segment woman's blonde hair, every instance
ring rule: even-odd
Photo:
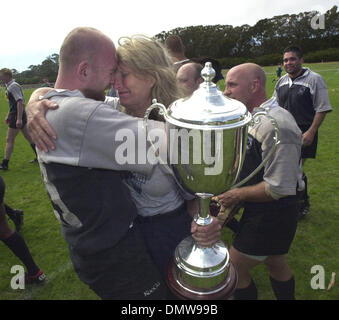
[[[118,61],[123,63],[135,73],[144,76],[150,76],[155,79],[155,83],[152,89],[152,99],[156,98],[158,102],[163,104],[167,107],[174,101],[181,97],[181,93],[177,85],[176,78],[176,74],[171,60],[164,46],[156,40],[143,35],[135,35],[131,37],[122,37],[118,40],[119,46],[117,49],[117,55]]]

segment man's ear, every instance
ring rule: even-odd
[[[81,61],[78,65],[77,70],[77,74],[80,80],[83,81],[87,79],[89,70],[89,65],[87,61]]]
[[[301,58],[301,64],[304,64],[304,60],[305,59]]]
[[[252,81],[250,85],[250,88],[252,93],[257,92],[260,86],[260,82],[259,79],[256,79],[252,80]]]
[[[200,84],[204,82],[204,79],[201,77],[199,77],[197,81],[198,84]]]

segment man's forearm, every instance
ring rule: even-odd
[[[326,115],[326,112],[317,112],[315,116],[312,123],[311,127],[307,130],[309,131],[314,135],[316,133],[324,119]]]
[[[215,197],[215,200],[219,201],[223,206],[227,208],[238,204],[244,202],[269,202],[275,200],[269,195],[268,195],[265,189],[265,182],[264,181],[252,186],[248,186],[232,189],[222,194]]]
[[[269,195],[267,193],[265,189],[265,182],[263,181],[255,185],[250,186],[242,187],[239,188],[240,194],[240,201],[243,202],[267,202],[274,201],[274,199]]]
[[[22,120],[23,110],[23,102],[22,100],[18,100],[17,103],[17,118],[18,120]]]

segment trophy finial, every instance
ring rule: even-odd
[[[211,83],[215,76],[215,71],[212,66],[212,63],[210,62],[206,62],[205,65],[206,66],[202,69],[201,74],[202,78],[208,83]]]

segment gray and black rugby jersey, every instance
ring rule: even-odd
[[[124,142],[130,144],[130,151],[135,153],[138,146],[138,130],[141,130],[138,121],[134,118],[117,111],[111,106],[99,101],[85,98],[80,91],[52,90],[45,97],[57,102],[59,106],[57,110],[47,112],[46,118],[57,133],[56,148],[46,153],[38,149],[38,156],[44,183],[53,206],[56,217],[61,221],[63,234],[69,246],[79,254],[86,255],[93,254],[112,247],[125,235],[137,214],[136,208],[131,198],[129,190],[123,182],[123,173],[127,170],[145,174],[151,174],[153,165],[146,163],[128,163],[124,164],[117,160],[116,153],[124,140],[116,142],[116,136],[121,129],[133,140]],[[150,125],[155,124],[163,127],[162,123],[150,121]]]
[[[261,105],[260,107],[253,110],[253,114],[263,109],[268,110],[269,115],[275,119],[279,128],[279,137],[280,143],[272,157],[268,161],[262,170],[247,183],[247,185],[253,185],[265,181],[266,187],[275,194],[283,196],[295,195],[298,179],[301,174],[301,169],[299,165],[302,141],[301,132],[292,116],[289,112],[278,106],[276,99],[273,97]],[[273,146],[274,128],[267,117],[261,116],[260,121],[249,128],[246,155],[241,173],[240,179],[247,177],[257,167],[270,151]]]
[[[318,74],[307,68],[303,68],[303,74],[292,80],[287,73],[281,78],[278,81],[276,85],[274,95],[277,99],[279,105],[290,112],[294,117],[299,126],[309,126],[312,124],[315,114],[319,112],[327,112],[332,111],[330,104],[326,85],[324,79]]]
[[[17,102],[18,100],[22,100],[24,105],[24,103],[25,101],[23,92],[21,86],[13,79],[8,83],[6,87],[7,89],[7,96],[9,103],[9,112],[12,113],[17,113]]]

